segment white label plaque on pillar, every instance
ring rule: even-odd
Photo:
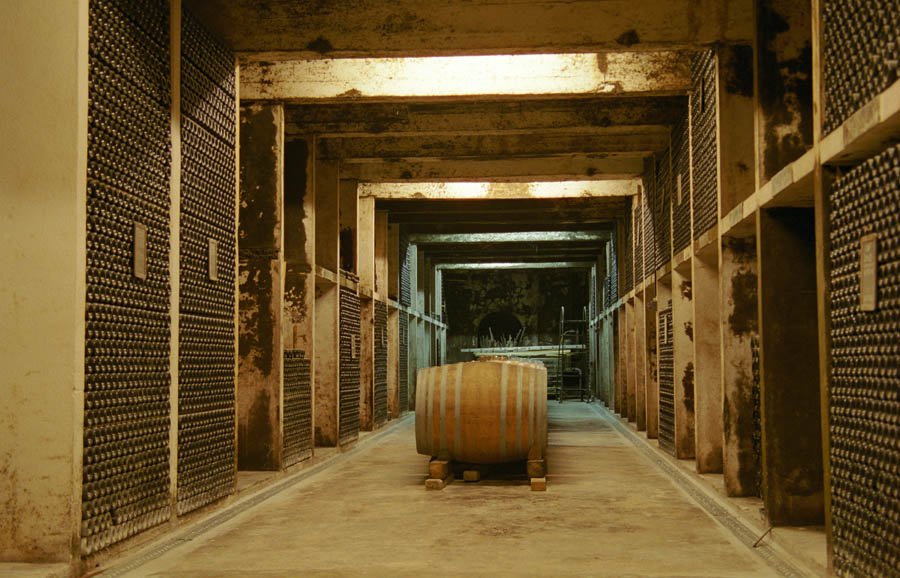
[[[870,234],[862,237],[860,241],[860,307],[862,311],[875,311],[877,308],[877,234]]]
[[[217,281],[218,279],[217,255],[218,251],[218,241],[209,237],[208,242],[208,275],[210,281]]]
[[[148,231],[147,226],[138,222],[134,222],[133,260],[133,274],[137,279],[147,280],[147,239]]]

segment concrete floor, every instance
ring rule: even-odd
[[[356,455],[280,493],[253,508],[141,565],[126,576],[206,577],[219,576],[409,576],[432,575],[477,576],[736,576],[759,577],[777,574],[695,504],[598,414],[583,403],[550,404],[549,490],[545,493],[531,492],[526,481],[456,482],[438,493],[423,490],[428,458],[416,454],[412,421],[372,443]]]

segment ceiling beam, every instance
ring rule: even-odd
[[[455,183],[438,182],[420,183],[361,183],[358,187],[359,197],[373,197],[379,199],[413,199],[417,200],[428,199],[446,200],[497,199],[597,198],[631,196],[639,194],[640,180],[536,182],[524,183],[483,183],[477,182]]]
[[[503,259],[507,262],[526,264],[538,264],[545,263],[549,261],[569,261],[570,259],[580,261],[592,260],[596,261],[596,255],[578,256],[570,257],[566,255],[550,255],[537,254],[533,255],[511,256],[504,257],[502,256],[475,256],[462,258],[446,257],[442,256],[436,257],[428,257],[433,265],[454,264],[481,264],[486,268],[492,268],[492,265],[498,262],[497,259]]]
[[[512,243],[569,242],[605,242],[609,240],[611,233],[592,231],[550,231],[544,232],[491,233],[477,234],[413,234],[409,236],[410,242],[419,246],[457,244],[463,244],[467,245],[489,243],[495,244]]]
[[[546,246],[542,244],[532,244],[513,247],[505,246],[487,246],[457,249],[450,247],[442,250],[431,247],[420,249],[428,259],[436,260],[456,259],[460,260],[471,258],[479,259],[488,258],[495,260],[510,259],[522,257],[534,258],[541,257],[545,260],[587,260],[603,253],[606,245],[574,246]]]
[[[259,100],[287,102],[385,100],[406,99],[421,100],[498,97],[508,100],[510,96],[533,98],[538,96],[570,98],[574,95],[683,95],[690,87],[690,66],[688,54],[678,52],[625,52],[626,53],[452,57],[399,59],[394,58],[378,59],[265,60],[243,62],[240,67],[240,96],[242,101]]]
[[[341,167],[342,178],[366,182],[427,182],[442,181],[451,182],[468,181],[525,182],[563,180],[582,180],[631,179],[640,176],[644,169],[642,157],[599,154],[583,154],[548,157],[521,157],[513,158],[449,160],[383,160],[371,162],[342,162]]]
[[[505,269],[590,269],[596,266],[596,262],[561,261],[545,262],[522,262],[500,263],[473,263],[469,262],[453,263],[445,262],[434,267],[439,270],[467,270],[488,269],[492,270]]]
[[[402,211],[389,210],[389,223],[428,224],[450,223],[463,224],[533,224],[537,223],[570,224],[609,223],[621,217],[625,208],[609,204],[601,204],[594,207],[563,207],[541,208],[536,207],[508,208],[484,207],[471,209],[450,206],[442,207],[436,204],[434,206]],[[514,201],[519,204],[525,201]]]
[[[412,133],[423,135],[458,135],[482,133],[521,132],[535,133],[548,131],[603,132],[625,131],[634,126],[662,127],[671,125],[687,108],[686,97],[616,97],[537,100],[506,100],[471,102],[390,103],[372,102],[297,104],[285,106],[285,131],[287,135],[350,136],[400,136]]]
[[[579,52],[628,49],[637,50],[684,49],[723,43],[745,42],[753,39],[754,14],[752,0],[516,0],[497,2],[493,0],[337,0],[310,2],[291,0],[185,0],[184,4],[239,53],[303,51],[309,54],[356,57]]]
[[[589,231],[604,232],[610,234],[615,231],[616,221],[609,220],[603,222],[581,223],[557,223],[553,222],[535,223],[496,223],[492,224],[452,223],[439,223],[419,225],[415,224],[405,225],[405,229],[410,235],[419,234],[466,234],[499,233],[577,231]]]
[[[616,153],[622,155],[630,152],[633,156],[642,156],[665,150],[669,145],[670,138],[668,129],[658,130],[636,129],[628,134],[610,135],[560,133],[537,136],[530,134],[500,134],[453,136],[368,137],[352,138],[326,138],[317,140],[317,158],[326,160],[335,159],[363,160],[368,159],[379,161],[390,159],[410,160],[470,159],[477,158],[490,159],[523,156],[527,157],[576,154]]]

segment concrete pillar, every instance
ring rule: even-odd
[[[388,331],[388,414],[395,419],[400,416],[399,393],[399,316],[407,314],[389,306]],[[399,225],[388,225],[387,238],[387,259],[388,263],[387,282],[387,294],[390,300],[397,302],[399,298],[399,273],[400,269],[399,254]]]
[[[315,245],[317,266],[336,274],[339,270],[340,183],[340,166],[338,161],[322,160],[316,159],[315,200],[315,210],[316,240]]]
[[[655,283],[649,286],[645,292],[646,367],[645,373],[646,393],[646,421],[648,438],[655,439],[659,437],[659,393],[658,370],[658,312],[668,304],[669,299],[667,294],[670,290],[666,284]]]
[[[279,105],[254,105],[241,109],[240,152],[239,276],[240,280],[239,321],[239,357],[237,394],[238,468],[244,470],[281,470],[281,426],[284,307],[283,235],[284,209],[284,125],[283,108]]]
[[[314,341],[315,283],[314,267],[315,263],[315,178],[314,137],[288,140],[285,145],[284,188],[284,240],[285,277],[284,292],[286,328],[293,330],[285,336],[285,348],[303,350],[311,360]]]
[[[408,318],[408,341],[406,345],[408,349],[408,368],[407,375],[408,381],[407,386],[408,400],[415,400],[416,377],[419,364],[419,350],[417,344],[422,335],[418,318],[411,314]],[[409,252],[410,300],[410,310],[417,311],[419,303],[419,279],[418,275],[419,265],[419,253],[417,245],[411,244]],[[413,408],[415,404],[411,403],[407,407]]]
[[[302,350],[310,362],[311,375],[315,375],[314,345],[316,341],[315,330],[315,291],[316,281],[314,272],[315,260],[315,149],[313,137],[294,139],[285,142],[284,184],[284,304],[283,343],[285,349]],[[310,430],[310,446],[314,446],[314,432]],[[315,421],[315,410],[313,401],[313,424]]]
[[[370,431],[374,428],[374,377],[375,355],[375,303],[373,299],[375,291],[376,243],[375,199],[371,197],[358,199],[357,212],[357,270],[360,280],[359,284],[361,297],[360,324],[361,331],[360,346],[360,398],[359,409],[361,430]]]
[[[672,272],[672,301],[674,392],[675,408],[674,414],[675,428],[675,458],[686,459],[695,458],[695,400],[694,352],[693,293],[690,264],[686,263]]]
[[[615,312],[616,322],[615,375],[616,381],[615,412],[624,417],[627,415],[627,396],[628,370],[629,365],[628,360],[628,336],[626,310],[626,305],[622,304]]]
[[[383,301],[387,301],[388,291],[388,269],[389,265],[388,250],[388,213],[384,211],[376,211],[375,216],[374,247],[374,282],[373,286],[377,298]]]
[[[695,456],[698,473],[721,473],[723,466],[723,413],[720,302],[718,245],[712,242],[704,251],[696,252],[692,261],[693,316],[694,320],[693,336],[694,382],[696,427],[695,432]]]
[[[645,293],[641,291],[635,295],[634,303],[635,321],[634,325],[635,337],[635,420],[638,431],[645,431],[647,427],[647,384],[648,380],[647,365],[647,355],[648,349],[647,342]]]
[[[636,356],[635,349],[636,345],[635,316],[635,298],[627,300],[625,307],[625,323],[626,383],[623,410],[622,414],[627,420],[632,422],[636,420]]]
[[[606,355],[607,373],[607,398],[606,402],[609,408],[614,410],[617,408],[616,389],[618,380],[617,371],[618,359],[617,361],[618,339],[618,333],[617,312],[613,311],[606,317],[607,333]]]
[[[769,521],[772,525],[816,525],[824,523],[824,490],[818,356],[814,217],[812,209],[774,209],[760,211],[758,226],[760,345],[763,431],[763,496]]]
[[[339,163],[331,161],[317,161],[316,168],[315,220],[316,234],[316,265],[327,271],[316,278],[315,332],[316,338],[314,346],[315,372],[315,410],[315,445],[333,447],[338,443],[339,411],[339,285],[335,282],[339,267],[338,257],[339,253],[340,196]]]
[[[416,250],[416,278],[415,309],[423,316],[428,314],[427,310],[429,285],[429,269],[427,260],[423,251]],[[417,333],[416,352],[416,371],[421,368],[430,366],[431,338],[431,325],[420,316],[417,323],[418,328]]]
[[[315,352],[315,442],[316,446],[333,447],[337,445],[339,421],[339,330],[339,285],[327,280],[317,279],[316,295],[315,330],[316,335]]]
[[[0,189],[3,199],[0,227],[3,237],[0,254],[4,282],[0,284],[0,359],[4,360],[0,380],[0,421],[3,425],[0,449],[0,561],[67,562],[79,547],[84,393],[86,229],[87,95],[88,60],[87,39],[88,2],[80,0],[61,3],[6,4],[0,23],[0,51],[3,55],[4,87],[0,98],[7,113],[0,117]]]
[[[754,392],[755,374],[753,349],[759,335],[758,327],[757,274],[756,242],[754,236],[746,237],[721,237],[720,257],[721,321],[721,354],[723,362],[723,429],[724,433],[723,462],[726,494],[730,496],[758,496],[757,477],[760,467],[759,458],[754,449]]]
[[[723,218],[734,208],[754,193],[757,186],[754,168],[756,163],[754,135],[755,107],[754,100],[753,67],[754,49],[749,45],[726,45],[718,48],[717,98],[718,114],[717,130],[718,162],[719,218]]]

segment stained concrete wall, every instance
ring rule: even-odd
[[[634,300],[635,336],[635,409],[634,420],[639,431],[645,431],[647,427],[647,383],[648,379],[647,364],[648,349],[647,344],[646,318],[647,316],[645,296],[643,291],[636,295]]]
[[[813,145],[813,119],[811,3],[788,0],[760,0],[756,3],[757,17],[757,89],[759,104],[757,119],[759,139],[759,183],[768,182],[776,173],[804,154]]]
[[[693,354],[695,361],[694,379],[696,428],[695,433],[695,455],[698,473],[721,473],[723,466],[722,356],[721,349],[720,292],[718,275],[719,269],[718,246],[712,243],[706,251],[697,253],[692,261],[692,277],[694,328],[694,343]]]
[[[646,349],[646,386],[646,425],[648,438],[659,438],[659,392],[658,369],[658,314],[660,310],[668,306],[670,289],[668,284],[658,282],[655,286],[651,285],[645,293],[646,305],[645,319]]]
[[[695,452],[695,395],[694,358],[693,291],[690,264],[686,264],[681,268],[677,268],[672,272],[673,358],[675,417],[675,447],[676,457],[680,459],[694,458]]]
[[[443,270],[443,292],[447,307],[447,359],[449,363],[471,359],[470,354],[459,353],[461,349],[474,347],[479,324],[490,312],[508,312],[515,316],[524,329],[522,345],[557,345],[559,338],[559,325],[560,307],[565,305],[567,318],[581,318],[582,308],[588,304],[588,270],[529,269],[496,271],[482,270]]]
[[[282,267],[283,213],[283,112],[280,106],[257,105],[241,109],[240,146],[241,168],[239,223],[239,355],[237,401],[238,453],[238,468],[245,470],[278,470],[281,466],[282,345],[284,272]]]
[[[80,515],[84,355],[87,122],[87,0],[70,0],[63,2],[5,3],[0,21],[0,50],[5,84],[0,99],[6,114],[0,116],[0,196],[2,200],[0,258],[4,279],[0,287],[0,358],[4,367],[0,375],[0,425],[0,561],[68,561],[78,546]]]
[[[759,336],[756,244],[754,237],[736,238],[723,236],[720,257],[720,283],[722,304],[721,325],[723,370],[722,379],[723,386],[724,476],[726,493],[730,496],[758,496],[757,477],[760,466],[759,457],[754,448],[754,380],[753,342]]]

